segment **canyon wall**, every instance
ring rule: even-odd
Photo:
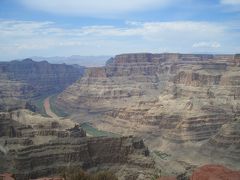
[[[224,161],[228,162],[232,160],[239,162],[240,160],[240,155],[239,157],[240,151],[240,120],[235,120],[234,122],[228,123],[223,125],[217,133],[213,136],[205,143],[203,145],[201,148],[201,152],[204,154],[212,156],[211,157],[211,158],[215,158],[220,155],[220,156],[223,162]]]
[[[13,109],[17,107],[23,107],[26,105],[26,101],[32,98],[36,98],[41,96],[62,91],[68,86],[80,78],[84,72],[84,68],[79,66],[74,66],[62,64],[50,64],[45,61],[39,62],[35,62],[30,59],[26,59],[22,61],[0,62],[0,98],[1,96],[0,105],[0,109],[3,110]]]
[[[128,179],[130,178],[137,179],[139,175],[147,179],[154,176],[154,160],[149,156],[149,152],[142,139],[130,136],[126,137],[87,137],[85,131],[69,119],[56,119],[42,116],[27,110],[16,110],[18,111],[6,112],[0,112],[0,173],[9,172],[13,173],[17,180],[23,180],[62,174],[66,168],[81,168],[85,170],[107,170],[111,171],[123,179]]]
[[[120,166],[124,164],[130,166],[138,166],[141,168],[153,168],[154,164],[148,157],[148,151],[141,140],[138,140],[131,137],[111,138],[106,137],[94,138],[89,138],[77,138],[73,139],[65,138],[59,139],[52,141],[47,144],[40,145],[36,146],[30,146],[26,148],[22,149],[18,151],[15,160],[14,158],[17,179],[23,179],[41,177],[48,175],[57,174],[61,174],[65,168],[70,167],[80,167],[84,169],[87,169],[95,167],[107,165],[111,168],[111,164]],[[142,160],[139,161],[137,157]]]
[[[85,74],[82,79],[75,83],[58,96],[57,102],[58,106],[68,109],[74,109],[76,114],[86,113],[86,119],[94,124],[98,128],[115,132],[122,134],[141,134],[148,137],[161,137],[169,141],[178,143],[187,142],[196,142],[209,139],[218,132],[223,125],[232,121],[239,116],[240,108],[240,78],[239,55],[205,55],[183,54],[144,54],[127,54],[119,55],[109,60],[104,68],[90,68]],[[82,118],[75,118],[81,122]],[[93,116],[98,113],[97,117]]]

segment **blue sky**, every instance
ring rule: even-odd
[[[16,59],[34,56],[59,56],[82,55],[114,55],[123,53],[144,52],[160,53],[165,52],[194,53],[240,53],[240,0],[131,0],[24,0],[0,0],[0,60],[5,60]]]

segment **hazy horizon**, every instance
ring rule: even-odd
[[[90,59],[94,59],[94,61],[95,61],[99,60],[101,64],[102,63],[104,58],[105,58],[104,62],[105,62],[110,58],[112,58],[118,55],[125,54],[145,54],[143,53],[152,54],[194,54],[199,55],[203,54],[210,55],[235,55],[240,53],[221,53],[203,52],[197,52],[199,53],[193,52],[186,53],[176,52],[154,52],[156,53],[150,52],[131,52],[127,53],[123,53],[114,55],[88,55],[82,56],[84,55],[78,55],[62,56],[55,55],[51,56],[37,56],[25,57],[21,57],[13,59],[0,59],[0,62],[6,62],[15,61],[15,60],[19,61],[27,59],[31,59],[37,62],[43,61],[47,61],[50,63],[55,63],[60,64],[58,63],[74,64],[70,62],[64,62],[61,60],[66,59],[72,58],[75,60],[82,60],[86,61]]]

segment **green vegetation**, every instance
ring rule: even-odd
[[[240,122],[240,117],[235,114],[235,116],[233,120],[233,121],[238,122]]]
[[[159,157],[164,160],[167,160],[168,157],[171,156],[171,155],[164,152],[158,151],[154,151],[155,154]]]
[[[83,128],[86,132],[86,133],[90,135],[91,136],[98,137],[102,136],[115,137],[119,137],[120,135],[113,133],[99,130],[93,127],[88,123],[84,123],[80,125],[82,129]]]
[[[31,105],[32,103],[35,107],[36,105],[37,112],[38,112],[44,116],[47,117],[49,117],[46,112],[44,106],[44,100],[49,96],[51,97],[49,99],[50,103],[49,101],[51,108],[51,109],[56,115],[60,117],[64,117],[68,116],[68,114],[56,106],[55,102],[58,94],[56,94],[48,95],[50,94],[46,95],[45,95],[32,100],[31,101]]]
[[[117,178],[113,173],[105,171],[96,173],[94,174],[90,174],[83,171],[82,169],[78,168],[69,168],[65,170],[64,171],[62,177],[66,180],[117,180]]]
[[[52,95],[49,99],[49,101],[52,112],[54,112],[57,116],[62,117],[67,117],[69,114],[63,110],[58,107],[57,106],[55,102],[56,102],[56,99],[58,94],[54,94],[56,95]]]

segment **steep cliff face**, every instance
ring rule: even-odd
[[[74,82],[79,79],[83,72],[83,68],[64,64],[50,64],[46,61],[39,62],[35,62],[30,59],[26,59],[22,61],[13,61],[9,63],[4,67],[2,67],[6,70],[4,71],[9,73],[10,80],[11,79],[13,79],[18,81],[25,82],[29,84],[35,88],[38,92],[42,94],[47,93],[53,91],[57,91],[62,90]]]
[[[10,112],[0,112],[0,148],[3,144],[7,150],[12,148],[16,150],[20,147],[23,147],[27,145],[32,145],[24,142],[30,142],[35,143],[48,142],[49,138],[43,139],[48,136],[52,138],[57,137],[71,137],[75,135],[82,137],[86,136],[84,132],[80,130],[78,131],[73,131],[75,130],[70,128],[74,126],[74,122],[67,119],[63,120],[56,119],[52,118],[44,117],[36,113],[34,113],[28,110],[18,110]],[[44,137],[40,140],[39,137]],[[66,129],[70,129],[67,132]]]
[[[15,160],[16,176],[20,179],[32,178],[55,174],[59,173],[65,168],[70,166],[75,167],[81,167],[87,169],[101,165],[102,166],[112,164],[119,164],[120,167],[122,163],[134,166],[138,166],[144,168],[153,168],[154,164],[148,157],[148,151],[141,140],[136,140],[130,137],[112,138],[102,137],[100,138],[81,138],[69,139],[65,138],[56,140],[49,143],[37,146],[32,146],[22,149],[18,151]],[[137,158],[138,156],[143,159],[145,159],[145,162],[138,162]],[[132,157],[137,156],[134,158]]]
[[[239,157],[240,151],[240,121],[236,119],[236,121],[230,123],[224,124],[216,134],[210,138],[207,142],[203,144],[201,148],[201,152],[212,157],[213,158],[219,156],[226,161],[230,161],[232,159],[237,162],[239,162],[240,160],[240,155]]]
[[[128,179],[128,176],[138,177],[140,172],[144,172],[144,177],[149,178],[153,176],[154,172],[154,162],[149,156],[149,152],[142,139],[131,137],[121,137],[117,138],[109,137],[100,137],[96,138],[90,137],[86,137],[86,133],[77,125],[74,126],[73,122],[67,119],[63,119],[65,120],[44,117],[26,110],[20,110],[6,113],[0,113],[0,172],[10,172],[14,173],[17,180],[21,180],[56,175],[61,175],[64,169],[70,167],[80,167],[87,170],[91,168],[96,169],[104,167],[112,171],[124,179]]]
[[[0,137],[5,136],[11,137],[15,137],[20,136],[20,132],[16,130],[16,126],[17,127],[21,125],[16,121],[13,120],[10,113],[0,113]]]
[[[134,101],[139,98],[144,96],[146,93],[148,96],[155,97],[149,93],[145,92],[149,89],[149,91],[157,91],[158,81],[159,81],[158,77],[156,73],[159,71],[166,71],[157,66],[158,62],[164,61],[161,56],[149,54],[137,54],[135,55],[121,55],[117,56],[112,62],[110,60],[105,67],[101,68],[89,68],[81,80],[69,87],[63,94],[58,97],[58,102],[57,102],[60,106],[64,106],[65,102],[72,108],[79,108],[79,106],[86,107],[94,109],[99,107],[99,109],[106,107],[108,108],[116,103],[116,107],[120,107],[122,103],[117,103],[123,101],[130,99]],[[77,95],[74,93],[78,91]]]
[[[1,74],[0,77],[0,111],[5,110],[18,108],[16,107],[25,107],[26,105],[26,100],[31,98],[32,97],[37,97],[39,94],[35,89],[34,87],[24,82],[20,82],[20,81],[6,79],[6,77],[2,77],[3,74]]]
[[[89,69],[82,79],[68,88],[58,96],[57,104],[62,107],[75,107],[75,113],[80,114],[84,111],[89,115],[85,117],[99,128],[124,134],[143,134],[154,137],[161,137],[172,142],[182,142],[207,140],[218,132],[223,124],[233,121],[236,116],[239,116],[239,94],[240,82],[238,60],[238,55],[202,55],[180,54],[125,54],[119,55],[109,61],[105,67],[97,69]],[[92,112],[98,113],[97,120],[92,114]],[[80,117],[75,119],[81,121]]]
[[[0,64],[0,83],[1,109],[5,110],[20,106],[28,99],[61,91],[74,82],[80,78],[83,73],[84,69],[83,67],[79,67],[62,64],[50,64],[45,61],[39,62],[35,62],[30,59],[26,59],[22,61],[2,62]]]

